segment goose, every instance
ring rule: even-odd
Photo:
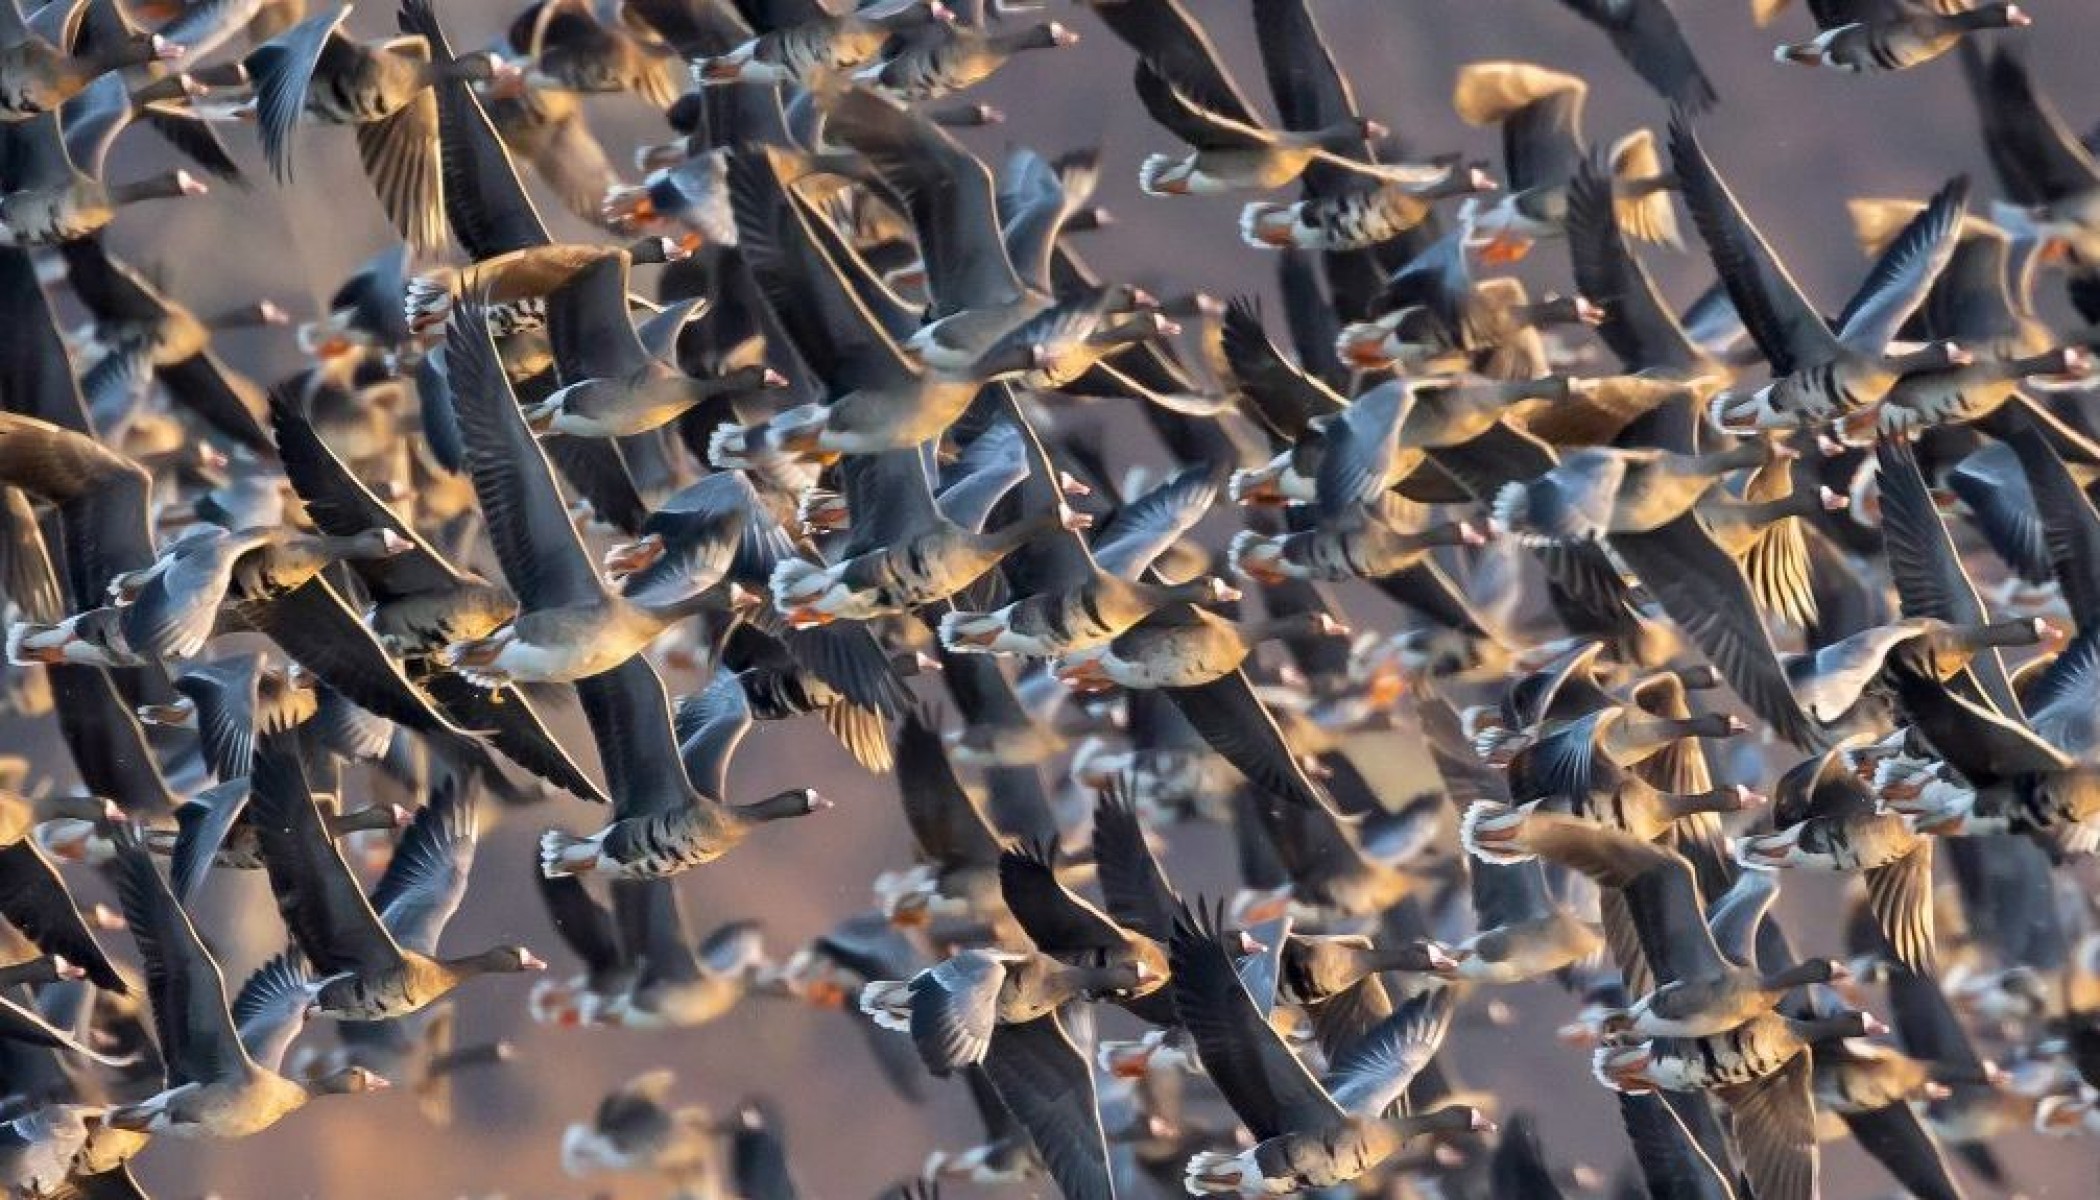
[[[1606,315],[1584,296],[1551,294],[1534,301],[1523,282],[1511,276],[1475,279],[1473,252],[1459,232],[1441,238],[1392,273],[1375,299],[1374,313],[1343,326],[1334,340],[1335,354],[1350,365],[1375,370],[1400,362],[1441,373],[1464,368],[1513,384],[1555,374],[1541,332],[1556,325],[1595,325]]]
[[[1038,22],[1010,31],[991,33],[953,22],[934,22],[906,32],[900,46],[886,49],[882,57],[855,72],[855,79],[901,101],[922,101],[946,96],[984,82],[1016,55],[1031,50],[1067,48],[1079,44],[1080,35],[1060,22]]]
[[[265,865],[260,837],[252,819],[243,821],[251,791],[245,778],[237,778],[198,793],[177,808],[175,830],[149,830],[145,838],[150,851],[170,857],[170,883],[179,899],[190,900],[201,887],[210,868],[261,870]],[[358,832],[406,829],[413,815],[400,805],[375,804],[346,813],[328,807],[321,819],[331,839],[339,840]]]
[[[1137,969],[1128,963],[1103,968],[1065,967],[1042,955],[970,950],[941,962],[906,981],[873,981],[861,992],[861,1008],[886,1029],[909,1032],[923,1059],[937,1074],[979,1063],[993,1091],[1035,1142],[1051,1177],[1066,1195],[1103,1200],[1112,1195],[1107,1150],[1089,1062],[1065,1028],[1058,1007],[1084,994],[1112,994],[1137,983]]]
[[[714,929],[696,948],[688,942],[675,891],[667,880],[616,881],[613,886],[615,913],[623,928],[623,944],[633,944],[643,966],[630,986],[604,1009],[604,1022],[634,1029],[694,1027],[716,1019],[733,1008],[768,967],[760,931],[753,922],[733,922]]]
[[[545,970],[546,964],[521,945],[500,946],[468,957],[436,958],[437,940],[463,896],[477,831],[473,797],[459,786],[440,792],[411,824],[389,869],[367,901],[330,840],[298,763],[284,746],[265,745],[258,753],[251,799],[267,875],[288,929],[317,974],[310,990],[312,1011],[341,1020],[380,1020],[403,1016],[428,1006],[467,980],[481,975]]]
[[[798,406],[755,426],[724,426],[709,438],[708,459],[725,469],[821,454],[867,454],[916,446],[940,434],[961,415],[984,382],[1039,365],[1032,345],[1017,344],[976,357],[967,353],[914,365],[884,331],[870,327],[870,316],[839,277],[837,262],[828,259],[809,227],[811,217],[786,190],[778,155],[740,157],[731,169],[732,194],[739,216],[740,246],[763,287],[780,300],[776,307],[803,357],[835,393],[827,404]],[[1003,322],[990,336],[1006,331]]]
[[[1950,1081],[1982,1083],[1984,1079],[1965,1080],[1961,1067],[1922,1061],[1878,1043],[1850,1039],[1818,1044],[1814,1058],[1814,1093],[1817,1110],[1835,1112],[1853,1135],[1906,1189],[1917,1195],[1951,1197],[1959,1194],[1938,1143],[1912,1107],[1912,1101],[1946,1100],[1952,1096]]]
[[[79,824],[99,833],[125,818],[124,810],[113,800],[97,796],[42,795],[32,800],[9,787],[0,787],[0,875],[6,879],[6,899],[0,902],[0,917],[19,930],[44,954],[62,958],[86,971],[96,986],[120,995],[127,991],[124,979],[99,946],[45,848],[53,826]]]
[[[610,592],[594,570],[567,515],[545,455],[530,430],[503,373],[481,307],[471,304],[455,312],[448,328],[447,361],[468,462],[505,578],[520,601],[519,615],[489,635],[450,643],[444,650],[445,664],[483,686],[515,680],[571,680],[603,672],[627,661],[674,622],[713,601],[708,590],[724,567],[728,544],[721,540],[695,549],[685,570],[663,587],[630,587],[625,595]]]
[[[1834,420],[1878,402],[1905,372],[1965,365],[1971,354],[1961,347],[1941,342],[1891,358],[1888,343],[1921,302],[1952,253],[1966,209],[1967,183],[1959,179],[1941,189],[1923,211],[1890,243],[1835,328],[1809,306],[1709,160],[1690,121],[1678,119],[1671,126],[1671,156],[1688,206],[1733,302],[1772,369],[1773,382],[1747,396],[1723,392],[1712,400],[1709,414],[1716,425],[1729,429],[1785,428]]]
[[[1001,840],[977,804],[958,782],[938,729],[925,714],[912,713],[899,723],[895,746],[899,791],[922,865],[895,877],[877,881],[885,915],[899,927],[924,926],[938,917],[991,928],[1001,944],[1018,941],[1010,935],[1018,933],[998,886]]]
[[[1146,567],[1208,510],[1217,489],[1211,471],[1192,468],[1166,481],[1126,509],[1091,547],[1076,537],[1048,536],[1007,559],[1002,572],[1017,600],[990,612],[959,610],[940,619],[938,633],[944,648],[955,654],[1020,654],[1044,658],[1101,647],[1160,608],[1176,603],[1231,603],[1239,591],[1214,575],[1168,585],[1144,579]],[[1025,430],[1031,473],[1018,487],[1022,512],[1059,510],[1065,503],[1050,459],[1030,430]]]
[[[1348,636],[1348,628],[1324,613],[1294,616],[1263,622],[1235,622],[1187,604],[1161,608],[1112,640],[1097,654],[1066,658],[1057,674],[1068,686],[1094,688],[1110,685],[1132,688],[1172,688],[1183,692],[1236,677],[1241,665],[1259,642],[1303,635]]]
[[[1765,1119],[1745,1133],[1745,1172],[1760,1195],[1807,1200],[1817,1194],[1819,1163],[1814,1134],[1812,1044],[1873,1035],[1884,1027],[1868,1013],[1851,1010],[1828,1018],[1797,1019],[1770,1012],[1715,1038],[1659,1041],[1628,1048],[1600,1047],[1596,1053],[1596,1074],[1614,1091],[1716,1091],[1733,1112]]]
[[[334,562],[392,556],[408,549],[410,544],[389,529],[369,530],[346,537],[300,535],[284,527],[230,531],[206,524],[175,541],[151,567],[110,581],[120,602],[110,620],[117,628],[105,634],[102,644],[118,665],[135,665],[153,659],[194,658],[209,640],[226,606],[260,605],[300,588]],[[69,641],[82,635],[82,629],[109,629],[91,612],[54,627],[23,627],[10,632],[17,651],[27,658],[64,662]]]
[[[1478,166],[1454,164],[1441,178],[1424,183],[1389,181],[1326,163],[1314,163],[1304,172],[1304,198],[1292,203],[1253,201],[1241,209],[1240,230],[1243,242],[1264,248],[1345,251],[1382,247],[1381,253],[1402,256],[1437,236],[1436,206],[1440,201],[1493,191],[1497,182]],[[1340,71],[1328,42],[1309,8],[1294,3],[1257,8],[1255,23],[1265,71],[1283,126],[1297,130],[1339,128],[1361,119],[1350,82]],[[1212,86],[1212,103],[1228,98],[1219,115],[1257,125],[1250,107],[1238,98],[1219,66],[1211,61],[1195,77],[1225,79],[1225,86]],[[1392,156],[1395,138],[1375,146],[1359,136],[1339,147],[1347,156],[1369,161]],[[1178,71],[1195,73],[1196,65],[1164,47],[1155,53]],[[1346,295],[1339,297],[1345,307],[1356,307]]]
[[[1840,755],[1835,750],[1802,763],[1781,778],[1774,813],[1775,832],[1738,839],[1737,860],[1747,867],[1762,869],[1804,868],[1865,873],[1868,905],[1897,959],[1912,970],[1930,971],[1934,968],[1935,928],[1929,881],[1934,854],[1932,839],[1917,834],[1899,813],[1877,811],[1876,799],[1864,781],[1845,769]]]
[[[84,1105],[49,1104],[26,1111],[0,1126],[0,1179],[23,1195],[43,1195],[53,1192],[66,1183],[70,1165],[90,1136],[89,1118],[99,1115],[93,1107]]]
[[[1609,1034],[1637,1039],[1718,1037],[1772,1010],[1794,987],[1846,978],[1843,965],[1834,960],[1806,960],[1779,972],[1760,972],[1752,963],[1750,940],[1777,890],[1769,876],[1752,874],[1716,902],[1709,920],[1693,928],[1680,924],[1699,907],[1691,867],[1681,856],[1635,836],[1558,814],[1478,802],[1468,810],[1463,831],[1469,851],[1491,862],[1535,854],[1576,869],[1623,894],[1645,958],[1658,980],[1654,989],[1605,1025]]]
[[[1460,70],[1454,92],[1454,108],[1469,125],[1500,125],[1510,190],[1491,209],[1473,201],[1459,215],[1470,240],[1481,242],[1480,260],[1493,266],[1522,259],[1536,239],[1558,233],[1566,220],[1567,187],[1588,156],[1580,126],[1589,85],[1580,78],[1525,62],[1493,61],[1467,64]],[[1623,231],[1640,241],[1679,245],[1675,216],[1652,133],[1643,128],[1627,135],[1602,152],[1610,170],[1616,222]]]
[[[829,809],[830,802],[810,788],[790,788],[746,806],[725,803],[727,764],[750,721],[748,709],[724,717],[720,729],[710,732],[704,772],[694,778],[680,759],[661,679],[645,658],[635,656],[609,671],[578,681],[578,693],[606,764],[613,805],[612,821],[594,835],[580,836],[549,829],[540,838],[540,869],[547,876],[595,874],[616,878],[650,878],[673,874],[710,862],[735,848],[758,826]]]
[[[929,368],[959,370],[989,353],[1002,337],[1050,306],[1054,298],[1043,292],[1040,268],[1024,280],[1002,234],[997,191],[990,170],[939,127],[865,90],[855,89],[837,98],[826,108],[826,134],[863,154],[881,182],[899,197],[922,247],[932,303],[928,321],[903,342]],[[1068,213],[1060,202],[1039,234],[1045,246],[1053,242]]]
[[[1000,892],[1015,920],[1040,952],[1074,966],[1134,966],[1137,983],[1114,997],[1116,1002],[1142,1018],[1167,1025],[1173,1020],[1170,998],[1159,993],[1169,982],[1166,952],[1158,942],[1142,931],[1125,928],[1068,888],[1056,875],[1054,847],[1009,847],[1001,853],[998,870]]]
[[[1269,536],[1249,530],[1236,534],[1228,552],[1234,570],[1265,585],[1294,579],[1335,582],[1352,578],[1377,579],[1413,569],[1429,561],[1430,552],[1439,546],[1477,546],[1485,544],[1486,536],[1468,522],[1451,522],[1412,532],[1399,530],[1375,518],[1340,528],[1323,528]]]
[[[927,1076],[914,1047],[897,1038],[859,1010],[857,999],[866,982],[911,976],[924,961],[906,933],[896,928],[880,912],[862,912],[846,917],[789,958],[778,971],[778,981],[789,993],[817,1006],[838,1011],[856,1026],[889,1087],[898,1097],[914,1104],[924,1101]],[[981,1074],[972,1070],[965,1077],[983,1082]]]
[[[1185,157],[1153,153],[1140,164],[1139,189],[1152,196],[1210,194],[1241,190],[1267,190],[1291,184],[1315,163],[1385,181],[1420,188],[1447,180],[1455,168],[1447,165],[1416,166],[1377,164],[1347,157],[1347,151],[1384,134],[1381,126],[1358,118],[1312,132],[1277,130],[1228,115],[1200,80],[1175,77],[1168,65],[1141,60],[1135,75],[1138,97],[1153,120],[1193,148]]]
[[[1447,948],[1430,939],[1390,940],[1383,942],[1361,935],[1291,933],[1282,950],[1279,995],[1290,1002],[1310,1006],[1332,1001],[1381,974],[1406,973],[1448,979],[1457,976],[1460,962]]]
[[[561,386],[526,410],[528,424],[538,433],[557,433],[586,437],[629,437],[656,429],[713,397],[787,387],[787,377],[757,364],[708,380],[685,376],[675,365],[652,353],[634,333],[627,314],[630,256],[615,252],[577,271],[547,296],[548,330]]]
[[[836,562],[826,566],[791,557],[776,567],[771,582],[774,607],[794,625],[812,625],[840,619],[863,620],[907,611],[965,590],[1028,541],[1057,531],[1078,532],[1090,527],[1091,518],[1062,507],[1015,520],[982,534],[945,520],[936,506],[920,448],[857,457],[842,467],[848,510],[856,515]]]
[[[1811,5],[1820,33],[1813,41],[1779,45],[1773,54],[1777,62],[1829,67],[1856,74],[1910,69],[1942,57],[1964,39],[1978,32],[2029,27],[2032,17],[2018,3],[1992,2],[1950,7],[1923,4],[1908,0],[1838,0]]]
[[[1698,456],[1653,449],[1629,450],[1600,447],[1581,450],[1567,456],[1550,472],[1529,482],[1507,484],[1494,496],[1494,518],[1498,526],[1530,541],[1545,543],[1594,540],[1613,535],[1652,533],[1692,509],[1731,471],[1765,465],[1776,454],[1788,453],[1773,443],[1752,441],[1733,448]]]
[[[732,1010],[753,987],[771,973],[760,932],[752,922],[729,922],[710,932],[696,948],[689,940],[681,904],[670,882],[660,879],[615,881],[611,888],[611,910],[595,901],[577,876],[539,877],[540,894],[563,939],[585,964],[585,974],[569,979],[540,981],[533,987],[529,1008],[536,1022],[561,1026],[609,1025],[638,1029],[693,1027],[714,1021]]]
[[[1448,1024],[1451,1007],[1443,993],[1430,993],[1396,1012],[1332,1065],[1325,1082],[1314,1080],[1250,1000],[1216,931],[1183,908],[1170,945],[1177,1011],[1193,1036],[1199,1058],[1257,1144],[1237,1153],[1201,1151],[1187,1161],[1185,1185],[1190,1194],[1274,1193],[1340,1185],[1372,1169],[1415,1136],[1491,1132],[1494,1124],[1475,1108],[1457,1105],[1406,1117],[1387,1118],[1383,1114],[1434,1053]]]
[[[1975,362],[1946,371],[1921,373],[1900,379],[1877,408],[1877,431],[1903,436],[1925,427],[1954,422],[1979,422],[1988,428],[2004,428],[1996,414],[2007,403],[2020,404],[2032,419],[2053,425],[2053,419],[2018,395],[2023,383],[2039,388],[2074,381],[2093,372],[2091,356],[2081,347],[2055,345],[2053,336],[2033,315],[2034,254],[2016,251],[2005,229],[1972,215],[1965,222],[1951,259],[1911,323],[1917,335],[1954,341],[1975,353]],[[1854,221],[1870,251],[1878,251],[1883,238],[1915,216],[1916,206],[1908,201],[1853,201]]]
[[[629,186],[613,180],[597,192],[591,216],[628,235],[651,233],[668,236],[691,248],[737,245],[738,236],[729,199],[728,180],[729,152],[699,148],[689,155],[681,147],[675,154],[653,155],[645,165],[649,171],[640,184]]]
[[[1126,994],[1148,982],[1144,967],[1136,961],[1096,966],[1068,966],[1044,954],[968,949],[905,980],[880,980],[867,983],[859,999],[860,1008],[883,1027],[910,1035],[928,1069],[938,1075],[990,1062],[1000,1030],[1055,1018],[1056,1010],[1075,999]]]
[[[865,0],[843,14],[798,9],[786,22],[763,31],[727,51],[696,61],[691,68],[694,82],[704,87],[740,83],[807,82],[822,72],[845,72],[860,68],[880,54],[896,28],[942,19],[935,7],[916,0]]]
[[[586,115],[586,102],[579,93],[548,87],[535,87],[521,77],[518,85],[507,87],[500,83],[490,89],[498,94],[485,96],[487,112],[509,153],[528,162],[574,216],[595,224],[607,221],[606,200],[625,186]],[[655,66],[645,56],[644,67]],[[522,94],[509,95],[513,87]]]
[[[1585,159],[1567,185],[1564,226],[1577,293],[1598,306],[1597,334],[1628,372],[1650,379],[1721,386],[1733,372],[1686,327],[1692,312],[1682,319],[1663,297],[1643,262],[1634,254],[1620,222],[1617,186],[1605,165]],[[1724,285],[1717,285],[1703,299],[1718,298],[1719,306],[1733,314]]]
[[[147,853],[127,825],[116,832],[118,889],[127,925],[139,945],[146,964],[147,990],[166,1072],[164,1088],[147,1099],[111,1109],[102,1119],[115,1130],[181,1138],[239,1138],[261,1131],[304,1106],[315,1095],[357,1094],[386,1089],[388,1081],[361,1067],[349,1067],[306,1086],[277,1073],[282,1054],[303,1015],[303,1005],[287,1004],[283,995],[267,1004],[257,992],[254,1011],[239,1028],[228,1008],[219,968]]]
[[[352,564],[372,601],[364,620],[388,652],[405,657],[429,656],[449,644],[490,635],[515,613],[515,602],[499,588],[452,565],[363,484],[321,438],[288,397],[278,394],[271,399],[270,426],[280,460],[308,515],[323,532],[344,538],[372,528],[387,531],[402,548],[389,556],[357,560]]]

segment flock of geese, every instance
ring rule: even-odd
[[[1066,52],[1079,38],[1047,14],[892,0],[835,12],[816,0],[536,0],[486,49],[455,49],[431,0],[400,0],[399,35],[368,40],[298,0],[0,0],[0,545],[9,741],[54,723],[72,762],[0,761],[0,1171],[12,1196],[142,1197],[130,1163],[163,1139],[238,1139],[402,1083],[443,1123],[459,1071],[500,1068],[511,1047],[462,1037],[452,992],[511,988],[544,1026],[695,1027],[756,996],[839,1011],[906,1102],[940,1078],[968,1088],[985,1140],[932,1153],[904,1195],[1011,1182],[1084,1200],[1177,1194],[1805,1200],[1819,1194],[1819,1143],[1854,1138],[1898,1189],[1932,1200],[2020,1186],[2008,1134],[2100,1135],[2100,574],[2100,167],[2020,57],[2029,15],[2009,2],[1818,0],[1770,70],[1929,71],[1971,95],[1995,178],[1850,205],[1869,265],[1851,297],[1806,297],[1735,196],[1700,127],[1720,98],[1664,0],[1566,0],[1669,105],[1667,126],[1591,141],[1584,79],[1526,61],[1458,65],[1454,115],[1501,133],[1499,163],[1421,149],[1361,113],[1306,0],[1251,0],[1273,117],[1244,92],[1181,0],[1084,0],[1134,58],[1133,95],[1158,128],[1136,176],[1157,221],[1189,194],[1245,197],[1233,252],[1283,299],[1278,333],[1254,300],[1154,295],[1085,261],[1100,154],[1013,149],[994,169],[949,132],[1001,116],[965,94],[1018,54]],[[292,323],[270,300],[203,316],[111,251],[108,235],[240,178],[246,124],[283,188],[314,126],[349,126],[373,197],[397,235],[293,331],[307,366],[265,388],[214,348],[223,331]],[[822,938],[778,957],[751,919],[689,928],[675,876],[738,852],[796,879],[830,802],[808,787],[740,796],[730,764],[754,726],[810,717],[896,790],[917,852]],[[714,1116],[656,1070],[605,1097],[560,1143],[569,1174],[649,1173],[686,1196],[793,1197],[792,1161],[765,1101]],[[1551,1103],[1615,1105],[1627,1142],[1590,1153],[1618,1177],[1549,1161],[1532,1118],[1465,1084],[1445,1041],[1455,1023],[1509,1019],[1498,989],[1535,982],[1601,1090]],[[266,877],[284,948],[230,991],[192,906],[232,870]],[[447,946],[444,929],[472,887],[510,898],[534,888],[575,972],[518,945]],[[580,97],[626,91],[663,113],[674,135],[616,166]],[[532,883],[473,869],[483,821],[541,826]],[[1683,309],[1657,291],[1643,259],[1703,254],[1719,283]],[[1801,876],[1829,920],[1797,955],[1773,904]],[[603,236],[555,242],[525,177]],[[1229,829],[1229,863],[1167,853],[1197,823]],[[186,165],[150,176],[112,147],[156,140]],[[412,1195],[413,1171],[388,1162],[379,1194]],[[1329,23],[1406,19],[1337,5]],[[1380,624],[1352,633],[1335,595]]]

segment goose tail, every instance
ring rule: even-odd
[[[539,845],[540,868],[546,878],[555,878],[588,874],[597,867],[602,853],[602,833],[586,837],[580,837],[558,829],[548,829],[541,834]]]

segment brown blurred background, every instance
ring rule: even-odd
[[[896,1100],[840,1017],[773,1001],[754,1001],[709,1028],[658,1034],[537,1029],[524,1016],[525,981],[497,977],[462,992],[463,1037],[507,1036],[523,1051],[518,1063],[461,1077],[457,1127],[441,1132],[424,1123],[406,1094],[323,1101],[264,1135],[234,1145],[156,1145],[138,1165],[155,1194],[179,1198],[215,1193],[237,1200],[449,1200],[453,1197],[662,1196],[652,1181],[567,1181],[559,1169],[560,1130],[631,1073],[665,1064],[680,1072],[683,1095],[723,1111],[753,1093],[775,1101],[804,1196],[856,1200],[917,1169],[930,1148],[967,1146],[979,1132],[959,1087],[942,1087],[922,1110]],[[1898,77],[1860,79],[1775,65],[1772,44],[1809,36],[1808,15],[1790,12],[1773,31],[1753,28],[1746,0],[1675,0],[1724,103],[1706,122],[1708,146],[1751,213],[1818,303],[1839,305],[1863,266],[1846,228],[1843,200],[1858,194],[1924,195],[1957,171],[1989,179],[1956,64],[1951,59]],[[988,158],[1019,142],[1053,153],[1097,141],[1106,148],[1102,196],[1121,223],[1087,238],[1086,255],[1105,272],[1167,293],[1197,286],[1222,296],[1269,289],[1275,263],[1236,238],[1237,201],[1147,201],[1135,193],[1135,164],[1145,151],[1172,147],[1130,100],[1130,53],[1076,3],[1046,11],[1082,31],[1078,50],[1021,56],[981,92],[1010,115],[1009,125],[964,135]],[[1525,58],[1579,73],[1594,82],[1586,126],[1593,142],[1667,115],[1595,33],[1553,0],[1312,0],[1365,112],[1403,132],[1417,149],[1499,157],[1492,133],[1462,127],[1448,110],[1457,65],[1478,58]],[[727,919],[759,917],[780,956],[869,902],[872,877],[910,854],[891,780],[862,773],[819,729],[762,727],[746,741],[731,780],[737,798],[813,783],[839,802],[837,810],[768,834],[682,881],[695,935]],[[306,315],[346,271],[386,240],[346,133],[323,128],[305,132],[298,183],[139,211],[117,222],[119,252],[159,269],[176,295],[205,311],[264,294]],[[1522,1018],[1514,1029],[1466,1023],[1453,1035],[1463,1075],[1536,1113],[1554,1160],[1615,1170],[1627,1157],[1611,1101],[1588,1076],[1585,1058],[1550,1041],[1573,1002],[1547,983],[1503,992]],[[517,938],[572,971],[533,893],[531,835],[549,820],[587,828],[601,814],[567,801],[489,822],[471,893],[447,943],[464,947]],[[2089,0],[2037,0],[2025,42],[2040,80],[2077,129],[2100,119],[2100,92],[2089,83],[2100,46],[2100,6]],[[205,905],[204,925],[229,946],[227,974],[235,982],[282,938],[261,879],[220,875]],[[2100,1196],[2100,1150],[2024,1137],[2001,1149],[2028,1195]],[[1262,84],[1244,3],[1186,0],[1223,46],[1252,95]],[[592,101],[591,118],[617,163],[663,125],[637,101]],[[1888,1179],[1848,1145],[1825,1155],[1828,1196],[1890,1195]],[[1229,852],[1221,839],[1200,831],[1177,835],[1170,870],[1215,888]],[[265,380],[295,365],[288,336],[267,331],[227,342],[234,361]],[[512,15],[496,3],[450,1],[441,8],[456,46],[481,43]],[[1698,253],[1648,256],[1670,294],[1686,300],[1712,278]],[[1790,926],[1804,953],[1837,951],[1837,921],[1790,903]],[[1547,244],[1526,268],[1565,287],[1564,253]],[[32,741],[44,764],[64,763],[54,737],[13,726],[8,740]],[[352,21],[366,37],[390,30],[386,5],[373,4]],[[543,198],[541,211],[570,235],[585,233]],[[259,182],[268,178],[251,144],[238,147]],[[1357,606],[1360,624],[1390,619],[1390,612]],[[1156,461],[1157,448],[1139,444],[1121,454]]]

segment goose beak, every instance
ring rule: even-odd
[[[52,962],[54,973],[58,979],[66,981],[76,981],[86,978],[86,971],[80,966],[69,961],[61,955],[52,955]]]
[[[549,969],[549,964],[535,955],[529,950],[521,948],[518,953],[519,965],[521,970],[536,972],[542,972]]]
[[[2032,25],[2032,16],[2017,5],[2008,5],[2005,11],[2005,20],[2008,27],[2017,28],[2025,28]]]

